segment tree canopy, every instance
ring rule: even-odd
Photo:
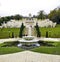
[[[54,22],[57,22],[59,25],[60,21],[60,8],[52,10],[48,16],[48,18]]]
[[[13,16],[9,16],[1,17],[0,20],[0,26],[4,21],[6,23],[12,19],[19,20],[21,20],[23,16],[22,16],[18,14]]]
[[[39,13],[38,11],[38,14],[37,18],[43,20],[41,19],[46,19],[46,15],[44,11],[42,9]]]
[[[42,10],[38,12],[38,15],[33,15],[33,18],[41,19],[41,20],[49,18],[51,21],[56,22],[59,24],[60,24],[60,8],[57,9],[57,8],[53,10],[47,15],[43,10]],[[4,21],[6,23],[12,19],[19,20],[23,19],[21,18],[26,18],[28,17],[24,17],[18,14],[15,15],[2,17],[0,19],[0,26]]]

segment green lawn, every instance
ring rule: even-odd
[[[7,54],[9,54],[19,52],[23,51],[23,49],[16,47],[0,47],[0,55]]]
[[[60,55],[60,47],[46,47],[42,46],[42,47],[35,48],[30,51],[32,51],[41,53],[52,54]]]
[[[37,47],[30,50],[32,51],[41,53],[52,54],[60,55],[60,40],[59,42],[47,41],[43,41],[43,43],[44,45],[39,46],[41,47]],[[24,51],[24,49],[20,49],[22,48],[16,47],[18,46],[16,45],[20,43],[17,41],[13,42],[5,42],[0,44],[0,55],[13,53]],[[52,45],[54,46],[51,46]]]
[[[56,27],[60,27],[60,24],[57,24]]]
[[[0,55],[5,54],[7,54],[19,52],[23,51],[24,50],[16,46],[20,43],[17,41],[13,42],[5,42],[0,44]]]
[[[10,41],[6,42],[2,43],[1,42],[0,47],[17,47],[17,45],[21,42],[15,41],[12,42]]]
[[[50,42],[45,42],[49,44],[49,43],[54,46],[45,46],[47,45],[43,46],[42,46],[31,49],[31,51],[37,52],[41,53],[52,54],[60,55],[60,42],[52,42],[48,41]]]
[[[46,37],[46,31],[48,31],[48,36],[51,37],[56,38],[60,38],[60,24],[58,25],[54,28],[40,28],[41,33],[41,37]],[[10,35],[11,38],[12,36],[12,32],[14,32],[14,35],[15,37],[19,37],[19,33],[20,29],[18,28],[3,28],[1,29],[0,27],[0,39],[5,38],[9,38],[9,35]],[[9,33],[10,33],[11,34],[9,34]]]
[[[42,37],[46,37],[46,31],[48,31],[48,36],[51,37],[56,38],[60,38],[60,25],[58,28],[58,26],[54,28],[40,28],[41,34]]]
[[[20,29],[18,28],[3,28],[1,29],[0,27],[0,39],[3,38],[9,38],[9,34],[11,38],[12,36],[12,32],[14,32],[14,36],[17,37],[19,36],[19,33]]]

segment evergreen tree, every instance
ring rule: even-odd
[[[12,32],[12,38],[14,38],[14,32]]]
[[[35,26],[37,34],[37,37],[41,37],[41,33],[37,22],[36,25],[37,26]]]
[[[23,22],[20,28],[19,37],[23,38],[22,37],[24,28],[26,27],[24,25]]]
[[[46,19],[46,15],[42,9],[39,13],[38,11],[38,14],[37,18],[42,20],[45,19]]]
[[[46,38],[48,38],[48,31],[46,31]]]

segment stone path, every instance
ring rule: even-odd
[[[56,55],[45,54],[39,53],[28,51],[25,51],[21,52],[12,54],[2,55],[0,55],[0,62],[60,62],[60,56]]]
[[[40,40],[45,41],[49,41],[60,42],[60,38],[37,38]]]
[[[60,38],[37,38],[37,40],[48,41],[60,42]],[[22,38],[10,38],[6,39],[0,39],[0,43],[6,42],[9,41],[17,41],[21,39]]]
[[[16,41],[22,39],[20,38],[10,38],[6,39],[0,39],[0,43],[6,42],[9,41]]]

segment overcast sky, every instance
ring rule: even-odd
[[[43,10],[47,13],[51,12],[49,11],[52,10],[57,7],[60,6],[60,0],[0,0],[0,16],[5,16],[17,14],[20,14],[24,16],[28,16],[28,15],[30,12],[33,16],[35,13],[35,15],[41,10]]]

